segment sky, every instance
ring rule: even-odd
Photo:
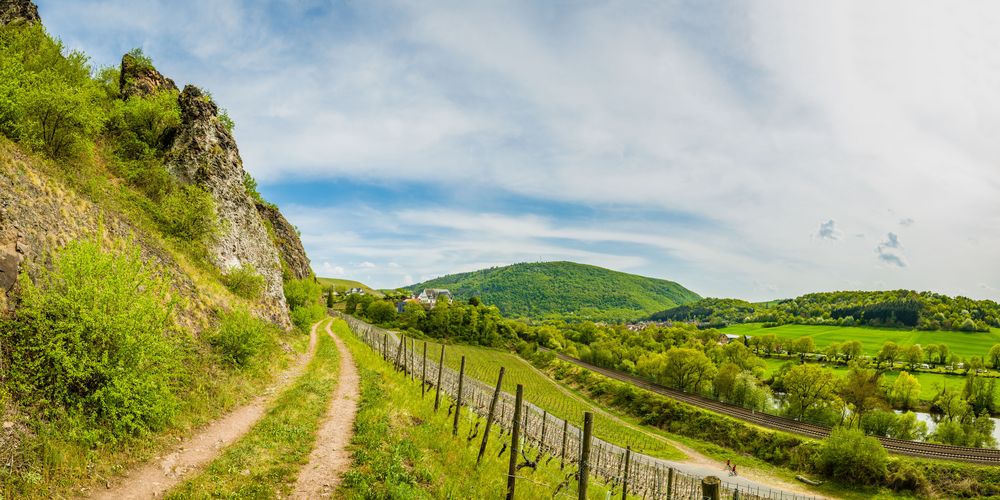
[[[908,288],[1000,300],[1000,29],[1000,2],[587,1],[416,1],[36,0],[45,26],[69,47],[87,52],[95,66],[116,65],[125,51],[140,46],[161,71],[179,83],[205,87],[231,115],[245,168],[259,180],[262,195],[275,202],[298,228],[318,276],[356,278],[378,288],[397,287],[444,274],[518,262],[568,260],[677,281],[701,295],[762,300],[827,290]]]

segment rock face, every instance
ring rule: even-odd
[[[311,265],[300,239],[297,229],[287,220],[275,206],[268,204],[256,203],[256,207],[259,214],[272,231],[272,237],[279,251],[280,257],[293,277],[297,279],[303,279],[312,275]]]
[[[41,20],[36,5],[30,0],[0,0],[0,25],[6,25],[19,19],[31,23],[39,23]]]
[[[125,54],[122,59],[119,83],[122,98],[126,99],[133,96],[146,97],[157,93],[163,90],[178,90],[174,82],[157,71],[152,65],[129,54]]]
[[[106,238],[135,239],[141,248],[143,259],[156,265],[170,275],[176,293],[189,303],[188,314],[178,316],[180,325],[199,332],[208,324],[210,306],[198,295],[195,285],[166,251],[144,236],[143,232],[115,213],[103,210],[69,187],[47,175],[39,161],[9,143],[0,143],[0,313],[9,308],[8,299],[17,285],[16,280],[19,272],[33,273],[44,267],[51,252],[71,242],[100,235]]]
[[[282,275],[278,252],[251,197],[247,192],[243,181],[244,171],[235,140],[218,118],[218,107],[197,87],[187,85],[181,93],[179,99],[182,117],[182,125],[168,154],[168,167],[180,181],[205,187],[214,197],[223,230],[210,250],[214,263],[223,271],[249,263],[264,277],[266,285],[259,312],[270,320],[287,328],[291,326],[284,297]]]

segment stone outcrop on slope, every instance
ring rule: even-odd
[[[298,231],[283,215],[278,208],[271,204],[256,202],[256,209],[271,230],[273,240],[277,247],[281,258],[291,276],[297,279],[303,279],[312,275],[311,265],[300,239]]]
[[[179,96],[182,118],[182,125],[168,154],[168,167],[174,176],[183,182],[202,186],[214,197],[222,229],[209,250],[214,264],[224,271],[243,265],[251,265],[266,279],[261,313],[272,321],[287,328],[291,326],[283,291],[283,283],[278,251],[271,239],[260,215],[244,184],[244,169],[235,140],[219,119],[217,105],[197,87],[187,85]]]
[[[28,22],[37,23],[41,21],[37,8],[31,0],[0,0],[0,25],[6,25],[17,20],[22,20]]]
[[[125,54],[122,58],[120,69],[119,85],[122,98],[126,99],[134,96],[145,97],[155,94],[163,90],[179,90],[174,82],[163,75],[152,66],[129,54]]]

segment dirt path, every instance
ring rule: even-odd
[[[291,497],[296,499],[327,498],[335,491],[350,463],[350,454],[347,448],[353,435],[353,427],[360,394],[360,382],[358,372],[351,353],[344,342],[330,330],[331,323],[327,323],[326,332],[333,338],[340,356],[340,367],[338,384],[323,422],[318,430],[316,444],[306,465],[302,468]]]
[[[280,374],[263,393],[248,404],[238,408],[212,423],[180,444],[174,451],[151,461],[128,475],[114,488],[96,493],[93,498],[104,499],[147,499],[161,497],[170,489],[218,456],[223,449],[245,435],[264,414],[271,399],[302,374],[306,366],[315,354],[318,336],[317,331],[321,321],[312,326],[307,353],[303,355],[290,367]]]
[[[592,407],[595,412],[622,425],[642,433],[651,438],[665,443],[674,447],[686,455],[687,459],[675,461],[666,460],[664,461],[689,467],[678,467],[691,473],[703,475],[716,475],[727,481],[733,481],[732,477],[726,476],[724,464],[706,456],[683,444],[633,424],[595,405],[576,394],[558,382],[552,381],[558,391],[583,404]],[[765,472],[745,468],[740,471],[741,478],[756,483],[804,495],[814,495],[818,498],[825,498],[820,495],[805,488],[799,484],[785,481]],[[542,376],[551,379],[547,374],[538,369],[529,362],[519,359],[524,364]]]

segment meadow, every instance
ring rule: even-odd
[[[640,430],[638,424],[625,424],[621,418],[610,418],[603,410],[559,384],[513,353],[482,347],[447,344],[445,348],[445,364],[455,370],[459,369],[462,356],[466,356],[466,373],[473,378],[494,386],[501,366],[506,368],[503,383],[503,390],[513,394],[518,383],[524,385],[525,398],[536,405],[546,409],[554,416],[565,419],[578,426],[582,426],[583,414],[587,411],[594,412],[594,435],[604,440],[622,445],[631,444],[636,450],[649,455],[672,460],[683,459],[685,455],[661,439],[651,439],[652,432]],[[437,361],[441,344],[428,341],[428,360]],[[416,353],[422,353],[423,341],[419,339],[416,343]],[[419,370],[421,360],[418,356],[416,364]]]
[[[950,391],[962,392],[966,380],[965,376],[940,373],[910,372],[910,374],[917,378],[921,386],[920,401],[932,402],[944,386]],[[797,359],[773,358],[763,358],[766,364],[765,377],[772,375],[784,364],[789,362],[798,363]],[[849,367],[842,365],[827,365],[838,378],[846,375]],[[899,375],[898,371],[884,373],[884,383],[891,385]]]
[[[725,333],[730,334],[754,336],[772,334],[785,339],[794,339],[805,336],[811,336],[819,351],[830,344],[854,340],[861,341],[865,354],[875,355],[886,341],[892,341],[901,345],[919,344],[925,346],[929,344],[948,344],[951,353],[966,358],[973,356],[986,357],[993,345],[1000,344],[1000,330],[994,328],[989,332],[928,331],[882,328],[803,325],[789,324],[765,329],[761,323],[733,324],[720,330]]]

